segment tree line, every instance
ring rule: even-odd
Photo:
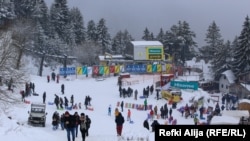
[[[97,63],[97,56],[106,52],[112,54],[121,54],[125,55],[131,53],[133,49],[129,45],[134,39],[127,29],[118,31],[112,38],[106,25],[106,20],[102,17],[97,23],[93,20],[85,21],[80,10],[76,7],[69,8],[66,0],[55,0],[49,9],[44,0],[3,0],[0,5],[0,27],[1,43],[0,45],[2,54],[0,54],[0,67],[1,75],[3,75],[5,70],[11,68],[13,71],[22,69],[23,64],[22,57],[25,53],[31,55],[35,58],[42,60],[38,65],[42,66],[44,60],[47,62],[63,62],[63,56],[74,56],[81,65],[92,65]],[[207,60],[211,62],[211,71],[216,81],[224,70],[231,69],[238,77],[248,72],[250,68],[249,65],[250,33],[249,18],[246,16],[240,35],[235,37],[234,41],[224,41],[220,33],[220,29],[214,20],[208,27],[205,39],[206,45],[199,48],[195,42],[196,34],[191,29],[189,25],[186,21],[178,21],[177,24],[173,25],[167,30],[160,28],[159,33],[155,35],[146,27],[142,34],[142,40],[150,41],[155,40],[159,41],[163,44],[165,53],[173,57],[176,64],[181,65],[185,65],[185,61],[195,57]],[[13,58],[12,61],[5,59],[6,58]],[[8,49],[9,56],[5,56]]]

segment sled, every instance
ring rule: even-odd
[[[128,108],[128,103],[125,103],[125,108]]]
[[[134,109],[135,108],[135,104],[132,104],[131,108]]]
[[[33,96],[39,96],[39,94],[37,93],[33,93]]]
[[[68,108],[64,108],[67,110],[72,110],[72,107],[66,107]]]
[[[48,105],[54,105],[54,102],[48,102]]]
[[[87,110],[93,111],[95,109],[92,107],[88,107]]]
[[[139,98],[143,99],[147,97],[144,96],[140,96]]]
[[[25,105],[26,104],[30,104],[30,101],[24,100]]]

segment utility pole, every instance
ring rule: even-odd
[[[67,55],[64,55],[64,62],[63,66],[64,70],[64,78],[68,77],[67,76]]]

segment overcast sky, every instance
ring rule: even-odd
[[[221,31],[222,37],[226,40],[233,40],[233,38],[241,32],[243,23],[247,15],[250,16],[250,0],[68,0],[69,7],[78,7],[81,11],[84,18],[85,28],[89,20],[93,20],[97,23],[102,18],[106,19],[106,24],[112,37],[120,30],[124,31],[126,28],[134,39],[140,40],[146,27],[156,36],[159,32],[161,27],[165,31],[170,29],[171,26],[178,23],[178,21],[186,21],[189,23],[191,30],[195,32],[197,36],[195,40],[198,44],[200,46],[204,45],[204,39],[209,25],[210,25],[214,20]],[[45,0],[50,5],[55,0]]]

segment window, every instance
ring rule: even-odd
[[[222,83],[221,86],[222,89],[224,87]]]

